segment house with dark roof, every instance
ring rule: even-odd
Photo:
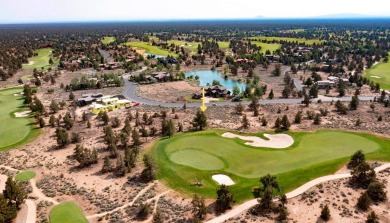
[[[205,92],[205,96],[208,97],[220,98],[223,97],[223,98],[228,96],[232,93],[224,87],[219,85],[215,85],[217,86],[208,86],[204,87]],[[198,93],[194,93],[192,97],[194,99],[198,99],[202,98],[202,88],[201,91]]]

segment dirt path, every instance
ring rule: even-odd
[[[8,166],[0,165],[0,168],[3,168],[8,170],[13,171],[19,172],[21,170],[15,169],[13,168]]]
[[[36,221],[36,205],[34,201],[30,199],[26,199],[28,200],[25,200],[25,203],[22,208],[18,213],[16,220],[15,218],[15,223],[35,223]]]
[[[286,195],[288,199],[293,198],[303,193],[313,187],[317,185],[325,182],[334,180],[347,178],[351,177],[351,173],[343,173],[341,174],[337,174],[320,177],[308,182],[300,187],[286,194]],[[236,216],[244,211],[245,211],[252,207],[258,203],[257,199],[253,199],[244,203],[233,208],[233,209],[226,213],[208,221],[205,223],[220,223],[225,221]],[[375,172],[379,172],[384,170],[388,168],[390,168],[390,163],[388,163],[375,168]]]
[[[124,205],[120,207],[114,209],[110,211],[104,212],[101,213],[88,216],[86,216],[87,219],[98,218],[98,217],[102,217],[108,214],[110,214],[119,210],[121,210],[125,208],[134,204],[137,199],[148,191],[154,184],[153,182],[146,187],[141,190],[133,199],[131,202]]]
[[[165,195],[169,193],[170,191],[171,193],[171,190],[167,190],[169,191],[166,191],[152,198],[147,200],[146,202],[148,202],[148,203],[154,200],[155,200],[154,202],[154,206],[153,211],[150,217],[146,220],[141,223],[145,223],[152,222],[153,216],[157,209],[158,205],[157,205],[160,198]]]
[[[31,179],[30,181],[33,191],[32,193],[39,199],[37,200],[42,200],[50,202],[54,204],[55,205],[59,204],[59,202],[52,198],[48,197],[42,193],[40,189],[36,186],[36,183],[34,179]]]

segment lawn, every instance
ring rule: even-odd
[[[44,48],[42,49],[38,49],[37,51],[38,55],[34,57],[28,58],[29,62],[33,62],[35,63],[31,65],[25,64],[23,66],[24,69],[32,69],[37,68],[35,69],[40,69],[43,67],[44,69],[48,69],[49,67],[53,67],[52,68],[58,65],[58,59],[52,58],[53,62],[54,62],[53,65],[50,65],[49,62],[50,57],[52,57],[52,49],[50,48]]]
[[[161,55],[166,57],[169,55],[176,57],[179,56],[174,52],[172,52],[168,50],[160,48],[161,47],[149,45],[151,44],[150,43],[142,42],[137,41],[139,42],[129,42],[122,44],[128,46],[129,46],[136,49],[138,48],[143,49],[148,53],[151,54]]]
[[[88,223],[88,221],[83,214],[83,213],[79,206],[72,202],[63,202],[63,203],[56,205],[50,212],[49,219],[50,217],[50,223]]]
[[[258,41],[252,41],[251,43],[261,47],[261,51],[259,52],[266,53],[267,49],[268,50],[272,53],[272,52],[276,51],[276,50],[281,48],[281,44],[273,44],[265,43]]]
[[[381,63],[374,66],[369,69],[366,70],[366,74],[365,77],[366,77],[372,81],[373,81],[380,84],[381,88],[381,89],[385,89],[390,90],[390,62],[386,62],[388,63]],[[371,76],[381,77],[380,78],[376,78]],[[389,58],[390,60],[390,55]]]
[[[23,171],[19,173],[15,176],[15,179],[18,181],[28,181],[36,176],[36,173],[33,171]]]
[[[30,141],[39,135],[40,131],[33,123],[34,121],[32,117],[15,118],[14,112],[18,112],[29,109],[23,105],[24,96],[15,96],[13,95],[20,92],[24,89],[20,87],[17,88],[13,88],[2,90],[0,92],[0,150],[4,150],[16,147],[22,144],[26,143]]]
[[[325,41],[317,39],[303,39],[297,38],[279,37],[270,37],[260,36],[258,37],[251,37],[250,39],[260,40],[273,41],[273,40],[280,41],[296,42],[305,44],[309,45],[313,45],[314,43],[319,44],[320,44]]]
[[[225,130],[210,130],[201,132],[179,134],[170,139],[161,139],[155,142],[150,151],[152,155],[157,161],[159,169],[157,176],[160,180],[170,187],[185,194],[198,193],[208,197],[215,197],[215,189],[219,186],[210,178],[214,174],[225,174],[231,177],[236,184],[231,187],[238,202],[252,198],[251,189],[259,184],[259,177],[269,173],[277,176],[282,188],[282,192],[288,192],[310,180],[321,176],[333,173],[343,165],[355,151],[360,149],[367,153],[369,158],[380,160],[390,160],[390,139],[382,139],[371,135],[337,131],[319,131],[314,133],[298,132],[289,132],[296,142],[290,148],[282,149],[257,148],[248,146],[241,140],[224,138],[220,136]],[[204,186],[200,187],[194,186],[195,178],[200,181],[204,180]]]
[[[114,37],[104,37],[101,41],[103,44],[107,45],[115,41],[117,39]]]
[[[222,49],[229,49],[230,42],[218,42],[219,48]]]

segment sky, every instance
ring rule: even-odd
[[[24,23],[47,22],[86,21],[118,21],[141,20],[164,20],[187,19],[218,19],[241,18],[243,19],[254,18],[258,16],[282,18],[296,18],[348,13],[375,16],[385,16],[390,17],[390,13],[389,0],[292,0],[191,0],[193,1],[185,0],[1,0],[0,5],[0,23]]]

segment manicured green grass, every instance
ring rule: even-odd
[[[275,51],[276,51],[276,50],[281,48],[281,44],[271,44],[265,43],[258,41],[254,41],[250,43],[255,44],[256,44],[256,45],[261,47],[261,51],[259,52],[265,53],[268,49],[271,53]]]
[[[279,37],[268,37],[260,36],[258,37],[251,37],[250,39],[262,40],[273,41],[273,40],[280,41],[284,41],[295,42],[302,43],[310,45],[311,45],[315,44],[313,43],[320,44],[325,41],[317,39],[308,39],[310,40],[297,38]]]
[[[83,214],[83,213],[79,206],[72,202],[63,202],[63,203],[56,205],[50,212],[49,219],[50,217],[50,223],[88,223],[88,221]]]
[[[38,56],[33,57],[29,58],[29,61],[33,61],[35,63],[31,65],[24,64],[23,67],[25,69],[33,69],[35,68],[40,70],[43,66],[44,69],[48,69],[49,67],[53,67],[52,68],[58,65],[58,59],[52,58],[53,62],[53,65],[50,65],[49,62],[50,57],[52,57],[52,49],[50,48],[42,48],[44,49],[39,49],[37,50]]]
[[[381,63],[374,66],[369,69],[366,70],[366,74],[365,77],[366,77],[370,80],[380,84],[381,88],[384,89],[390,90],[390,62],[386,62],[388,63]],[[375,78],[370,76],[376,76],[381,78]]]
[[[222,49],[229,49],[230,42],[218,42],[219,48]]]
[[[173,43],[174,44],[179,46],[183,46],[185,48],[190,50],[195,53],[197,52],[198,46],[198,45],[202,43],[196,42],[191,42],[175,40],[170,40],[172,41],[168,41],[168,43],[169,45]]]
[[[117,39],[114,37],[104,37],[101,41],[102,43],[106,45],[111,43],[115,41]]]
[[[29,110],[23,104],[24,97],[22,95],[16,96],[13,95],[23,91],[23,88],[19,87],[17,88],[13,88],[2,90],[0,90],[0,150],[4,150],[16,147],[22,144],[26,143],[37,137],[41,133],[40,129],[36,128],[32,117],[28,117],[16,118],[14,113],[26,110]]]
[[[156,54],[161,55],[166,57],[166,56],[170,55],[175,57],[179,56],[174,52],[172,52],[168,50],[160,48],[160,47],[150,45],[150,43],[143,42],[139,42],[128,42],[123,44],[123,45],[129,46],[133,48],[139,48],[143,49],[148,53],[152,54]]]
[[[19,172],[15,177],[16,180],[19,181],[28,181],[36,176],[36,173],[33,171],[21,171],[23,172]]]
[[[319,131],[314,133],[300,132],[289,132],[296,142],[289,148],[285,149],[258,148],[245,145],[242,140],[224,138],[220,136],[226,130],[210,130],[201,132],[179,134],[170,139],[161,139],[155,142],[150,152],[157,161],[159,169],[157,177],[168,186],[186,194],[198,193],[208,197],[215,197],[215,189],[219,186],[210,178],[214,174],[227,174],[237,184],[230,186],[238,202],[252,198],[252,188],[258,186],[259,177],[269,173],[277,176],[282,187],[282,192],[288,192],[310,180],[321,176],[333,173],[343,165],[355,151],[360,149],[367,153],[368,158],[379,160],[390,160],[390,139],[383,139],[371,135],[338,131]],[[204,187],[193,186],[195,177],[199,181],[204,180]]]
[[[305,31],[304,29],[293,29],[291,30],[290,31],[297,33]]]

